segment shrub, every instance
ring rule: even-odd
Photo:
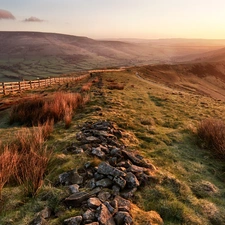
[[[212,150],[216,155],[216,156],[224,158],[225,156],[225,123],[221,120],[211,118],[203,120],[199,123],[199,124],[197,128],[197,133],[204,145],[206,147]]]
[[[16,138],[17,140],[12,144],[13,148],[18,150],[19,154],[17,166],[15,172],[15,177],[19,184],[23,186],[25,194],[29,196],[35,196],[39,189],[42,185],[45,171],[46,171],[49,160],[51,156],[51,152],[47,151],[47,149],[44,145],[44,141],[45,139],[44,135],[46,135],[46,127],[38,126],[37,128],[27,129],[29,128],[24,128],[17,134]],[[48,126],[50,125],[45,125]]]
[[[2,190],[4,186],[9,180],[12,175],[15,171],[15,169],[17,165],[18,159],[18,155],[16,151],[12,151],[12,149],[10,150],[8,146],[1,146],[3,149],[0,155],[0,201],[2,198]]]
[[[80,106],[84,105],[83,98],[80,94],[76,93],[69,93],[57,92],[49,99],[44,99],[37,97],[31,99],[26,102],[21,103],[13,107],[10,116],[10,123],[18,122],[25,125],[30,126],[46,123],[48,121],[52,121],[57,122],[64,119],[67,112],[72,109],[72,111],[76,110]]]

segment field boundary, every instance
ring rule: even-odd
[[[5,95],[10,94],[19,93],[25,90],[28,90],[42,87],[49,86],[56,84],[60,84],[62,83],[78,81],[83,79],[89,76],[89,74],[85,74],[77,77],[59,77],[53,78],[39,79],[27,81],[9,82],[1,82],[0,85],[0,95]]]

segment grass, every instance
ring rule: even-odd
[[[55,186],[59,174],[68,170],[81,167],[85,162],[90,161],[97,165],[97,161],[85,154],[75,155],[65,152],[66,147],[76,143],[75,136],[79,130],[79,126],[88,120],[95,121],[104,119],[114,121],[123,131],[123,137],[121,141],[131,150],[137,151],[156,166],[157,170],[153,180],[149,185],[140,189],[135,195],[133,200],[135,204],[132,208],[132,213],[134,220],[134,224],[144,225],[151,221],[152,224],[161,224],[160,215],[166,225],[193,224],[199,225],[204,224],[224,224],[225,219],[225,204],[223,200],[225,194],[224,171],[224,162],[219,160],[209,151],[204,151],[199,144],[199,139],[195,132],[198,127],[199,121],[214,117],[224,120],[225,116],[224,108],[225,103],[208,97],[162,87],[158,84],[145,82],[139,79],[131,72],[106,72],[99,77],[100,84],[94,82],[86,96],[90,100],[85,108],[76,111],[66,128],[63,120],[54,125],[54,129],[45,143],[54,151],[44,178],[44,183],[42,187],[33,199],[21,199],[21,192],[11,185],[5,186],[2,192],[2,196],[9,199],[5,205],[4,213],[0,217],[0,223],[12,219],[19,222],[15,224],[22,224],[24,220],[30,221],[35,213],[41,210],[45,205],[49,205],[55,213],[61,213],[70,216],[70,211],[64,208],[60,203],[64,195],[69,195],[65,187]],[[108,89],[108,85],[112,82],[125,85],[123,90]],[[69,90],[74,93],[89,81],[81,81],[78,86],[70,85]],[[17,129],[12,126],[0,128],[0,134],[5,136],[7,132],[12,133],[12,129]],[[65,216],[57,218],[51,218],[48,224],[61,224]],[[26,217],[23,212],[27,205],[29,209]],[[60,91],[68,91],[68,87],[60,87]],[[16,193],[13,197],[8,194],[9,191]],[[47,97],[48,100],[52,94],[53,88]],[[74,214],[79,213],[79,209],[75,209]],[[10,201],[18,202],[13,206]],[[207,188],[217,191],[212,193]],[[98,106],[102,111],[95,110]],[[37,208],[32,207],[35,203]],[[23,215],[18,218],[18,214]]]

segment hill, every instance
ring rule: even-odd
[[[218,49],[225,46],[223,41],[211,41],[180,39],[150,40],[146,41],[140,40],[95,40],[85,37],[81,37],[69,35],[49,33],[31,32],[0,32],[0,81],[11,81],[36,79],[38,77],[43,77],[56,76],[61,74],[93,69],[99,68],[128,66],[161,63],[172,63],[176,62],[177,58],[186,55],[193,54],[197,54]]]
[[[35,112],[34,104],[29,104],[30,99],[37,100],[39,110],[42,104],[46,107],[51,105],[55,116],[58,102],[54,108],[53,101],[48,104],[43,104],[43,100],[49,101],[52,97],[63,93],[71,99],[71,94],[79,92],[83,96],[90,96],[86,106],[75,110],[70,125],[66,127],[64,120],[55,123],[49,137],[44,141],[44,147],[51,151],[51,159],[44,174],[42,186],[32,198],[26,195],[23,190],[24,186],[16,183],[14,178],[3,188],[1,202],[0,224],[29,224],[35,217],[54,225],[63,224],[66,219],[81,215],[85,218],[88,213],[86,208],[91,206],[85,201],[83,205],[77,207],[73,205],[69,207],[63,203],[72,199],[67,183],[67,178],[74,173],[73,182],[77,183],[78,193],[84,197],[87,190],[94,185],[98,185],[98,179],[105,179],[105,175],[93,179],[93,174],[100,171],[99,165],[107,159],[114,166],[118,164],[116,172],[122,174],[133,171],[141,182],[141,186],[135,179],[137,190],[129,189],[131,195],[129,199],[132,203],[132,209],[126,208],[129,212],[135,225],[154,224],[161,225],[163,220],[165,224],[172,225],[185,224],[204,225],[225,224],[225,205],[223,198],[225,192],[224,173],[224,161],[217,158],[204,144],[196,133],[200,121],[210,117],[214,117],[224,120],[225,116],[224,107],[225,103],[204,94],[200,91],[187,89],[180,84],[183,82],[194,83],[191,78],[200,79],[201,75],[194,65],[159,65],[155,66],[129,68],[125,71],[94,73],[93,77],[78,82],[24,92],[18,95],[1,98],[1,104],[13,104],[21,103],[19,109],[27,105],[34,109],[26,111],[26,116],[21,112],[21,120],[31,119]],[[21,127],[19,122],[10,125],[8,122],[10,113],[14,110],[9,108],[1,112],[0,123],[0,131],[1,139],[10,143],[18,137],[23,141],[34,142],[22,137],[30,132],[41,130],[40,126],[28,127]],[[111,196],[108,203],[104,203],[109,207],[118,207],[113,203],[115,187],[111,189],[104,188],[104,196]],[[119,183],[123,189],[124,180],[119,176],[116,180],[112,171],[113,175],[105,180],[111,188],[110,178]],[[51,214],[43,218],[43,209],[48,209]],[[125,162],[121,160],[125,154],[131,158]],[[151,170],[136,165],[151,165]],[[185,76],[184,70],[194,74]],[[14,109],[16,119],[18,119],[17,109]],[[108,156],[110,150],[113,157]],[[93,220],[97,220],[96,215],[95,213]],[[102,141],[98,140],[100,133]],[[79,180],[83,177],[85,182]],[[138,70],[140,75],[135,75]],[[143,164],[143,160],[149,164]],[[202,64],[200,70],[204,68]],[[178,76],[183,71],[182,76]]]

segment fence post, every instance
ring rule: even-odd
[[[30,89],[32,89],[32,81],[29,81],[30,85]]]
[[[49,78],[50,82],[50,87],[51,85],[51,78]]]
[[[20,81],[18,82],[19,88],[19,92],[21,92],[21,82]]]
[[[5,83],[3,82],[2,81],[3,94],[4,95],[6,95]]]

